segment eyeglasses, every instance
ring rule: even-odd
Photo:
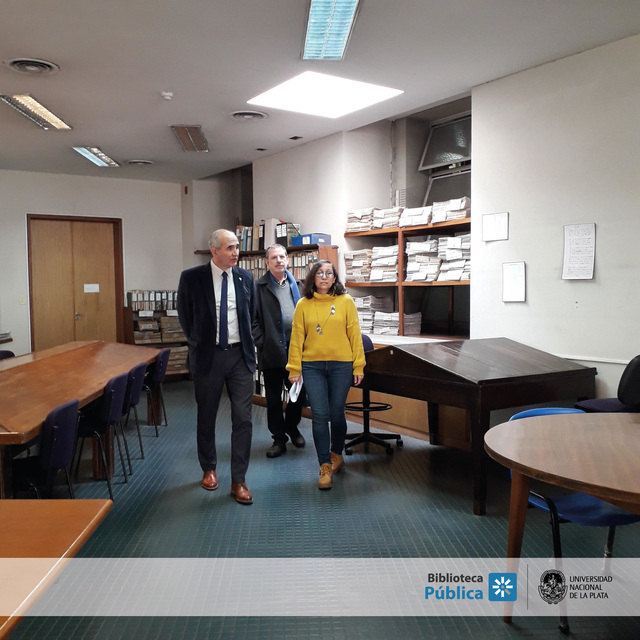
[[[330,271],[325,272],[321,271],[319,271],[314,275],[323,279],[330,279],[334,277],[334,273]]]

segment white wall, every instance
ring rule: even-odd
[[[254,221],[273,217],[301,224],[302,233],[329,233],[332,237],[332,243],[341,246],[339,270],[343,271],[342,252],[345,246],[344,234],[347,210],[375,206],[382,208],[390,206],[391,147],[390,136],[391,127],[389,122],[381,122],[361,129],[337,134],[255,162],[253,168],[254,206]]]
[[[123,222],[124,289],[176,289],[182,268],[181,235],[180,186],[175,184],[103,178],[93,178],[0,170],[0,291],[0,329],[11,331],[13,342],[5,346],[20,354],[30,351],[28,292],[28,272],[26,226],[26,214],[72,215],[121,218]]]
[[[614,395],[624,363],[640,352],[638,337],[640,261],[638,243],[640,236],[640,129],[638,122],[640,99],[640,36],[635,36],[477,87],[472,94],[473,132],[471,338],[505,336],[543,350],[599,367],[598,394]],[[587,281],[562,281],[563,224],[596,223],[595,278]],[[502,262],[525,261],[527,290],[525,303],[501,302]],[[482,213],[509,211],[509,240],[484,243],[481,238]]]

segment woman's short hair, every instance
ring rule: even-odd
[[[309,273],[303,282],[302,291],[303,296],[309,299],[313,299],[313,294],[317,292],[315,281],[316,274],[322,265],[330,265],[334,274],[334,281],[328,293],[334,295],[343,295],[346,291],[344,285],[340,282],[338,272],[335,266],[330,260],[318,260],[311,268]]]

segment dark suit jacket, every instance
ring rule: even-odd
[[[216,345],[216,336],[217,324],[211,265],[209,261],[207,264],[182,271],[178,292],[178,313],[180,322],[188,342],[188,352],[187,367],[194,376],[203,375],[211,371]],[[253,275],[250,271],[237,267],[232,268],[241,341],[244,359],[248,369],[252,372],[256,370],[255,349],[251,330],[252,320],[255,312]]]

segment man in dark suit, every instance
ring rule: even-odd
[[[253,325],[253,333],[258,353],[258,363],[263,376],[266,398],[268,426],[273,438],[273,443],[266,453],[267,457],[274,458],[286,453],[286,443],[290,437],[293,445],[298,448],[305,447],[305,440],[298,428],[300,421],[305,395],[303,389],[295,402],[289,401],[283,415],[282,402],[283,384],[290,389],[289,374],[286,368],[294,309],[300,297],[298,285],[292,274],[287,271],[288,257],[285,247],[274,243],[266,249],[265,260],[268,272],[256,282],[256,313]]]
[[[225,383],[231,403],[232,428],[231,443],[231,494],[240,504],[252,504],[253,498],[245,483],[245,475],[249,464],[252,433],[252,406],[254,389],[255,351],[251,328],[254,311],[254,285],[252,272],[238,267],[239,243],[235,233],[221,229],[212,233],[209,242],[212,258],[208,264],[182,271],[178,292],[178,311],[180,322],[188,341],[188,368],[193,377],[197,407],[197,445],[199,462],[203,471],[202,487],[207,490],[217,490],[215,431],[216,419],[222,391]]]

